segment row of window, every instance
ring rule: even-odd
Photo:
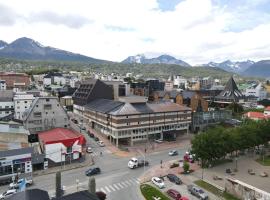
[[[0,109],[5,108],[6,109],[10,108],[14,108],[14,106],[4,106],[6,107],[2,106],[4,107],[0,106]]]
[[[12,112],[9,111],[0,111],[0,114],[8,114]]]

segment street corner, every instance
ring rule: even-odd
[[[119,150],[115,151],[112,151],[112,154],[119,157],[131,157],[136,155],[132,152],[128,152]]]

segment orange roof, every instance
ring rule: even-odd
[[[260,112],[248,112],[244,114],[245,116],[252,119],[252,118],[255,119],[253,118],[258,119],[266,119],[270,118],[270,116],[265,116],[264,113]]]
[[[265,108],[265,111],[270,111],[270,106],[269,106]]]

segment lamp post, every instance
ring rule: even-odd
[[[19,179],[19,174],[21,170],[19,167],[17,170],[17,183]]]
[[[239,171],[238,170],[237,163],[237,156],[235,159],[235,172]]]
[[[77,191],[78,193],[79,187],[79,181],[80,180],[76,179]]]

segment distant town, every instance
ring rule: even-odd
[[[122,74],[105,74],[92,72],[48,70],[45,74],[31,74],[11,72],[0,72],[0,182],[2,182],[0,199],[21,199],[21,192],[26,195],[25,199],[130,199],[171,199],[192,199],[196,197],[200,199],[270,199],[269,174],[270,150],[269,146],[270,114],[270,79],[245,79],[238,83],[233,74],[225,82],[213,76],[200,77],[200,75],[189,78],[181,74],[173,74],[165,79],[142,78],[139,74],[130,73]]]

